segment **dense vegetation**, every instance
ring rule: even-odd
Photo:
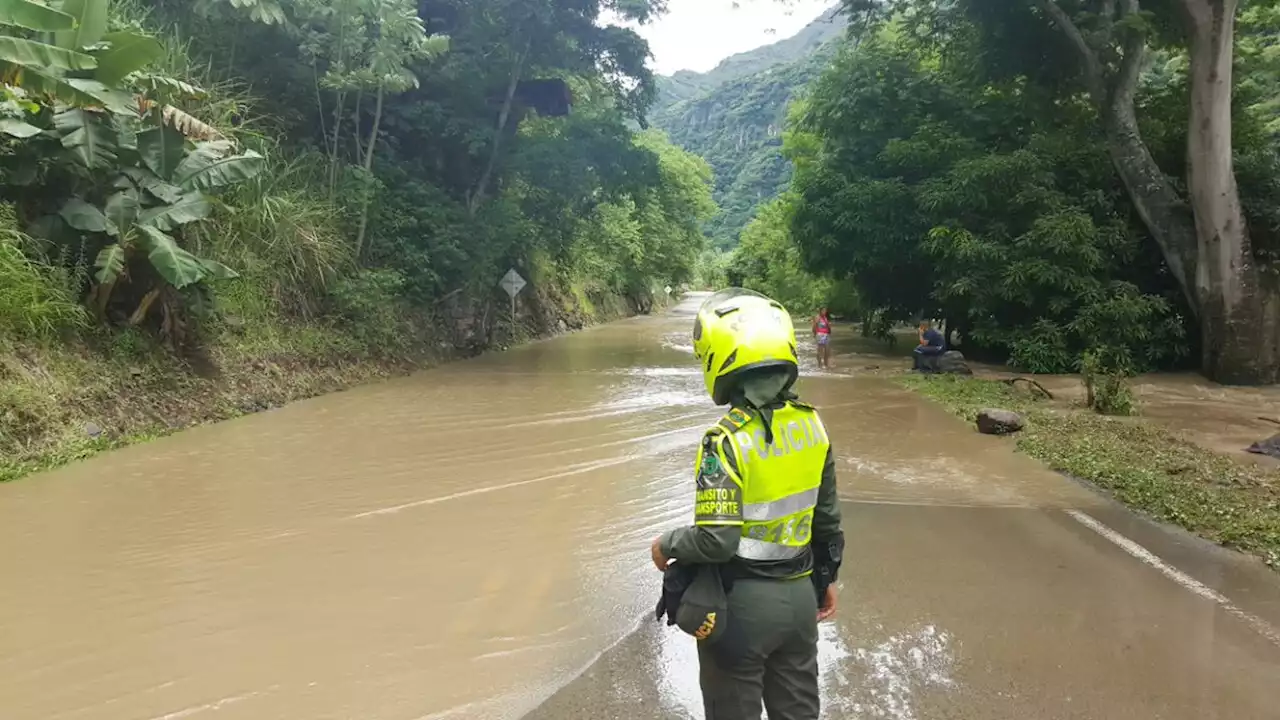
[[[833,42],[845,29],[844,17],[833,11],[824,14],[792,38],[728,59],[706,74],[686,72],[658,79],[659,96],[652,117],[654,125],[666,131],[676,144],[709,160],[715,175],[715,199],[721,210],[707,223],[707,233],[716,247],[726,251],[736,246],[740,233],[761,206],[779,195],[788,185],[792,168],[780,149],[788,105],[812,79],[818,76],[830,60],[834,49]]]
[[[783,146],[795,169],[794,181],[773,217],[786,216],[785,225],[761,216],[745,235],[776,235],[739,251],[736,264],[749,284],[767,285],[762,262],[791,257],[772,249],[789,243],[797,249],[793,271],[852,281],[865,312],[886,322],[944,317],[969,351],[1034,371],[1078,371],[1087,353],[1092,368],[1105,374],[1197,363],[1212,378],[1233,382],[1275,382],[1280,367],[1274,263],[1280,204],[1276,128],[1277,10],[1259,2],[1242,11],[1238,28],[1235,2],[1121,3],[1045,0],[1035,3],[902,0],[890,3],[846,2],[866,32],[850,40],[793,111]]]
[[[654,288],[690,280],[703,245],[702,224],[714,213],[709,166],[654,131],[638,131],[656,93],[645,42],[631,30],[599,23],[603,12],[646,23],[663,3],[636,0],[13,0],[0,4],[0,447],[0,458],[32,456],[85,407],[146,376],[152,359],[164,353],[206,375],[263,362],[331,363],[364,358],[406,358],[447,346],[469,351],[505,341],[512,334],[578,324],[618,299],[643,312],[652,304]],[[517,324],[510,321],[498,279],[513,265],[530,281]],[[64,381],[51,399],[42,379],[56,375]]]
[[[685,280],[701,247],[697,224],[711,213],[706,166],[651,132],[635,135],[627,124],[642,118],[654,92],[644,44],[632,31],[595,24],[602,6],[643,21],[653,10],[644,2],[422,3],[350,0],[246,0],[201,2],[69,0],[50,6],[24,0],[4,4],[4,193],[9,204],[6,273],[22,273],[48,297],[83,299],[97,320],[117,325],[154,325],[178,347],[199,305],[223,299],[248,312],[239,293],[259,294],[302,317],[332,309],[339,320],[361,322],[357,305],[386,302],[428,308],[452,292],[484,297],[507,266],[516,265],[589,293],[619,292],[642,300],[652,284]],[[53,329],[54,321],[79,322],[78,312],[14,298],[4,306],[4,326]]]

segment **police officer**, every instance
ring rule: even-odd
[[[656,537],[650,549],[656,566],[665,571],[671,563],[716,563],[732,583],[728,598],[728,621],[742,641],[731,659],[699,640],[700,680],[707,720],[760,720],[762,703],[771,720],[818,720],[820,709],[817,656],[818,622],[832,616],[836,607],[835,583],[844,544],[830,441],[818,413],[790,392],[799,374],[795,335],[791,318],[781,304],[751,291],[734,288],[713,294],[700,308],[693,331],[695,353],[714,403],[731,408],[703,437],[697,457],[695,523]]]

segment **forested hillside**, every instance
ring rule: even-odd
[[[715,174],[715,198],[721,210],[708,224],[708,232],[716,246],[725,249],[734,246],[743,227],[755,214],[759,206],[779,194],[790,180],[790,164],[781,154],[782,134],[789,102],[830,62],[835,40],[842,35],[847,23],[833,8],[792,38],[729,58],[707,74],[681,72],[672,77],[658,77],[659,96],[652,117],[653,124],[667,132],[675,143],[709,161]]]
[[[643,0],[58,0],[0,2],[0,310],[0,481],[44,461],[206,419],[245,412],[443,355],[471,352],[653,305],[655,288],[688,280],[703,244],[702,224],[713,213],[708,165],[653,131],[635,133],[656,94],[646,43],[632,30],[598,23],[606,9],[643,24],[662,4]],[[513,266],[530,281],[513,319],[497,282]]]

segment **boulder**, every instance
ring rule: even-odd
[[[93,422],[87,422],[84,426],[84,431],[87,436],[94,439],[101,437],[104,433],[103,428]]]
[[[977,426],[980,433],[992,435],[1005,435],[1021,431],[1025,426],[1025,420],[1018,414],[1010,411],[995,409],[984,409],[978,412]]]
[[[1280,435],[1276,435],[1268,439],[1257,442],[1247,448],[1247,452],[1255,454],[1264,455],[1276,458],[1280,458]]]
[[[923,355],[918,357],[920,369],[925,372],[934,373],[969,375],[974,374],[967,364],[963,354],[958,351],[948,351],[940,355]]]

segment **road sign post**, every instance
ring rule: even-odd
[[[513,338],[515,333],[516,319],[516,297],[527,284],[523,277],[517,272],[515,268],[511,268],[500,282],[501,287],[508,293],[511,301],[511,318],[512,332]]]

